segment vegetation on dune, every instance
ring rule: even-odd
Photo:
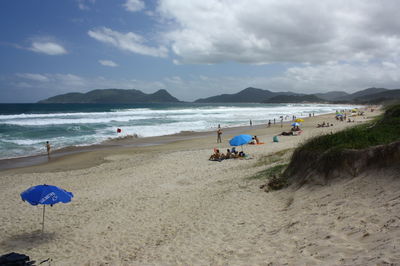
[[[266,169],[257,173],[249,178],[250,179],[266,179],[271,178],[275,176],[279,176],[283,171],[286,168],[287,164],[279,164],[272,167]]]
[[[286,149],[261,157],[254,165],[254,167],[257,167],[266,165],[270,165],[270,164],[284,161],[288,161],[292,152],[293,152],[293,149]]]
[[[400,156],[398,146],[400,139],[400,103],[385,107],[385,113],[370,123],[346,129],[334,134],[320,136],[309,140],[297,148],[294,152],[287,168],[283,174],[291,180],[296,180],[299,182],[304,183],[312,180],[318,183],[323,184],[336,177],[352,176],[356,176],[365,169],[373,167],[380,168],[392,167]]]
[[[385,113],[369,123],[349,128],[334,134],[325,135],[313,138],[301,145],[294,151],[289,164],[281,164],[287,160],[286,155],[292,154],[287,150],[266,156],[260,159],[256,166],[281,163],[264,170],[249,178],[251,179],[267,179],[267,183],[259,187],[268,191],[277,190],[288,186],[295,180],[302,184],[310,180],[323,184],[332,178],[345,175],[355,176],[365,169],[372,166],[379,167],[391,167],[396,165],[400,158],[399,148],[400,138],[400,103],[385,107]]]
[[[306,150],[314,152],[324,152],[328,150],[332,150],[332,152],[337,152],[346,149],[361,149],[377,145],[386,144],[400,140],[400,103],[386,108],[385,114],[370,123],[357,126],[343,130],[334,134],[320,136],[309,140],[298,148],[297,150]]]
[[[289,181],[286,177],[282,175],[283,171],[287,168],[287,164],[279,164],[272,167],[266,169],[257,173],[257,174],[249,178],[252,179],[267,179],[267,183],[259,187],[262,189],[265,189],[265,191],[269,191],[278,190],[288,186],[289,185]]]
[[[288,164],[287,163],[293,150],[294,149],[286,149],[261,157],[254,165],[254,167],[258,167],[268,165],[270,167],[257,173],[254,175],[249,177],[248,179],[252,180],[256,179],[265,180],[268,182],[260,187],[266,191],[277,190],[288,186],[288,179],[282,175]]]

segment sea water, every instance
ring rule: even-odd
[[[204,131],[215,130],[219,124],[222,128],[249,125],[251,120],[253,125],[266,124],[270,120],[280,122],[280,117],[289,118],[293,116],[300,117],[306,117],[313,113],[317,115],[356,107],[347,105],[313,104],[201,104],[189,103],[155,104],[0,104],[0,159],[27,156],[45,153],[45,142],[49,141],[54,149],[58,149],[73,146],[81,146],[97,144],[109,139],[131,135],[142,137],[158,136],[174,134],[186,131]],[[122,129],[122,133],[116,133],[118,128]]]

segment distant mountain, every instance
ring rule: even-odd
[[[332,92],[323,93],[319,93],[313,94],[317,97],[324,100],[330,101],[334,100],[338,98],[343,98],[349,95],[349,94],[343,91],[330,91]]]
[[[342,91],[333,91],[325,93],[308,94],[304,94],[289,92],[273,92],[271,91],[250,87],[234,94],[224,94],[196,100],[195,103],[288,103],[321,102],[344,103],[381,103],[379,102],[395,99],[400,99],[400,89],[396,90],[390,90],[382,88],[370,88],[350,94]],[[85,93],[70,93],[59,95],[42,100],[38,103],[146,103],[181,102],[174,97],[165,90],[160,90],[154,93],[150,94],[143,93],[142,91],[133,89],[129,90],[115,89],[105,89],[101,90],[95,90]]]
[[[385,100],[390,94],[390,90],[383,88],[370,88],[350,94],[343,91],[332,91],[324,93],[309,94],[305,94],[289,92],[272,92],[272,91],[249,87],[235,94],[224,94],[206,98],[199,99],[194,102],[201,103],[258,103],[262,102],[265,103],[290,103],[313,102],[321,102],[344,103],[370,101],[379,97]],[[381,95],[378,93],[384,93]],[[395,92],[393,95],[397,95]]]
[[[146,94],[139,90],[106,89],[98,90],[93,90],[86,93],[70,93],[59,95],[43,100],[39,101],[39,103],[130,103],[169,102],[180,102],[178,99],[172,96],[165,90],[160,90],[152,94]]]
[[[351,98],[353,99],[362,97],[379,93],[389,91],[388,89],[382,88],[377,88],[374,87],[370,88],[356,92],[350,95]]]
[[[264,90],[256,88],[250,87],[235,94],[224,94],[206,98],[199,99],[194,102],[201,103],[259,103],[275,96],[282,95],[300,95],[290,92],[272,92],[268,90]]]
[[[314,95],[278,95],[263,101],[261,102],[266,103],[317,103],[328,102]]]
[[[357,98],[359,98],[365,96],[376,94],[382,92],[389,91],[388,89],[382,88],[377,88],[374,87],[359,91],[358,91],[354,93],[347,95],[343,97],[339,97],[332,100],[339,101],[352,101]]]
[[[382,91],[378,93],[365,95],[353,99],[354,102],[363,103],[368,103],[375,104],[387,101],[398,100],[400,100],[400,89],[397,89],[393,90],[388,90]]]

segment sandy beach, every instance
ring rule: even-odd
[[[120,146],[67,155],[36,166],[0,171],[1,214],[0,243],[0,255],[13,251],[26,254],[38,262],[50,258],[52,265],[371,265],[400,264],[400,180],[396,174],[386,171],[366,173],[351,179],[340,179],[326,186],[304,186],[296,189],[291,187],[275,192],[267,193],[259,188],[266,180],[250,178],[257,173],[274,165],[265,163],[266,156],[278,153],[282,160],[288,160],[291,152],[296,146],[311,137],[329,133],[367,121],[378,113],[366,112],[365,117],[354,117],[356,123],[338,122],[332,114],[308,118],[302,124],[303,133],[298,136],[279,136],[279,143],[272,143],[273,136],[290,129],[289,124],[280,125],[248,127],[224,131],[221,144],[216,144],[216,134],[210,133],[150,146]],[[72,202],[46,208],[45,234],[41,235],[42,206],[35,207],[21,200],[20,193],[31,186],[45,183],[58,186],[74,193]],[[228,140],[238,133],[257,135],[264,145],[246,145],[243,150],[251,156],[245,160],[233,159],[220,162],[207,161],[215,146],[224,152],[229,147]],[[334,123],[332,127],[316,128],[323,121]]]

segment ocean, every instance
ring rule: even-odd
[[[203,104],[187,103],[159,104],[154,103],[150,104],[0,104],[0,159],[22,157],[46,153],[45,142],[49,140],[54,150],[74,146],[86,146],[101,143],[110,139],[136,134],[140,138],[146,137],[168,135],[188,131],[204,131],[215,130],[219,124],[222,128],[249,125],[251,119],[253,125],[265,124],[274,119],[278,122],[283,117],[290,118],[294,115],[298,117],[307,117],[311,112],[316,115],[333,112],[344,109],[350,109],[357,106],[321,104]],[[119,127],[121,132],[117,133]]]

